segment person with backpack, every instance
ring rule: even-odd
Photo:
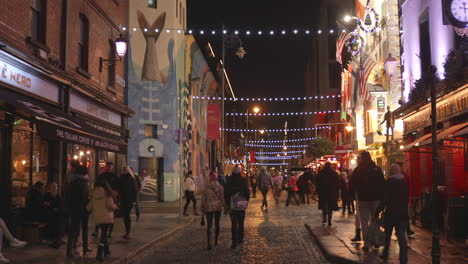
[[[188,217],[187,210],[191,202],[193,203],[193,207],[194,215],[199,216],[196,205],[197,201],[196,200],[195,193],[196,187],[194,178],[192,176],[192,172],[193,171],[189,170],[186,175],[184,182],[184,186],[186,202],[184,207],[184,211],[183,215]]]
[[[263,198],[261,208],[262,212],[265,207],[268,212],[267,196],[269,188],[273,188],[273,184],[271,176],[266,172],[265,168],[262,167],[257,177],[258,186],[262,194]]]
[[[220,229],[220,219],[222,210],[225,206],[224,193],[224,189],[218,181],[218,176],[214,173],[210,173],[209,180],[208,184],[204,190],[202,196],[202,200],[201,207],[202,213],[206,216],[207,224],[207,239],[208,243],[207,248],[211,250],[211,230],[214,219],[215,225],[215,240],[214,245],[217,246],[219,237]]]
[[[107,233],[110,227],[114,222],[114,212],[117,208],[115,201],[114,195],[112,190],[106,181],[102,178],[98,178],[96,181],[95,186],[93,190],[92,197],[90,201],[87,206],[87,210],[91,213],[95,223],[101,231],[101,234],[99,242],[98,249],[96,255],[96,260],[101,262],[104,261],[104,257],[110,256],[110,251],[108,241],[108,235]]]
[[[232,175],[229,177],[225,186],[224,194],[225,202],[225,209],[224,213],[227,215],[228,211],[231,218],[231,223],[232,243],[231,248],[234,249],[239,244],[243,242],[244,238],[244,228],[245,212],[248,206],[248,202],[250,198],[250,194],[248,186],[247,180],[242,177],[240,168],[236,166],[233,170]]]
[[[383,198],[383,194],[385,181],[384,175],[381,168],[374,163],[369,152],[363,150],[357,158],[358,165],[354,170],[351,176],[350,185],[351,191],[357,195],[357,206],[364,243],[363,251],[368,252],[370,248],[370,241],[368,235],[368,231],[378,206]],[[358,230],[356,230],[357,234]]]

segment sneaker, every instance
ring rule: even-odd
[[[7,259],[0,253],[0,263],[9,263],[11,262]]]
[[[10,244],[10,246],[15,248],[19,248],[23,247],[27,245],[27,242],[18,240],[16,239],[14,239]]]

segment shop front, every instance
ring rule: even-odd
[[[92,180],[100,172],[100,168],[109,160],[123,167],[127,150],[126,138],[127,134],[122,128],[122,122],[107,129],[105,122],[97,122],[101,127],[91,125],[92,118],[81,117],[73,112],[63,110],[72,108],[63,102],[71,102],[68,93],[64,91],[65,85],[55,80],[43,71],[5,52],[0,51],[0,212],[0,216],[7,218],[11,216],[11,208],[24,208],[26,201],[26,194],[34,183],[39,181],[48,184],[54,182],[63,188],[67,183],[67,175],[70,169],[71,160],[76,160],[89,168],[89,175]]]
[[[464,212],[466,208],[466,199],[468,191],[468,84],[455,90],[446,93],[438,98],[437,107],[437,118],[438,122],[437,141],[439,152],[440,181],[444,189],[442,193],[444,204],[444,229],[448,231],[451,236],[467,236],[462,225],[468,221]],[[430,103],[420,105],[416,108],[402,109],[401,114],[405,128],[405,135],[408,141],[403,150],[406,159],[405,170],[408,174],[412,197],[416,201],[415,208],[415,215],[418,215],[422,225],[431,228],[431,207],[430,194],[432,190],[433,177],[432,168],[432,137],[430,123]]]

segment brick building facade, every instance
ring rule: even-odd
[[[26,192],[32,184],[38,181],[45,183],[57,182],[61,187],[66,184],[71,162],[75,160],[88,167],[90,177],[94,178],[107,160],[116,163],[115,168],[126,165],[127,119],[133,112],[125,105],[125,84],[126,77],[125,58],[117,58],[114,41],[121,35],[120,27],[128,23],[128,0],[50,0],[10,1],[2,0],[0,14],[0,181],[0,199],[1,217],[7,216],[11,209],[24,206]]]

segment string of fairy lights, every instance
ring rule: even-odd
[[[254,147],[271,148],[297,148],[302,147],[300,148],[308,147],[308,145],[277,145],[259,144],[245,144],[245,146]]]
[[[283,160],[299,158],[301,156],[297,155],[289,155],[285,156],[258,156],[257,155],[256,160]]]
[[[308,115],[312,115],[332,113],[338,113],[342,110],[327,110],[329,111],[309,112],[283,112],[263,113],[256,113],[230,112],[226,113],[226,116],[291,116]]]
[[[256,102],[254,101],[263,102],[285,102],[302,101],[326,99],[332,99],[339,98],[342,96],[340,95],[329,95],[325,96],[320,96],[298,97],[273,97],[251,98],[238,98],[240,97],[234,98],[231,97],[227,98],[211,96],[192,96],[192,99],[202,100],[229,101],[249,101]]]
[[[312,131],[318,129],[331,129],[331,127],[329,126],[318,126],[320,127],[302,128],[296,128],[290,129],[292,128],[282,129],[240,129],[224,128],[220,128],[220,130],[230,132],[258,132],[263,133],[280,132],[284,133],[285,132],[289,132],[308,131]]]
[[[290,142],[294,142],[309,141],[315,139],[315,137],[311,137],[307,138],[292,139],[284,140],[256,140],[248,141],[248,143],[277,143]]]
[[[264,166],[285,166],[289,164],[290,163],[260,163],[254,162],[256,163],[251,163],[251,165]]]
[[[280,154],[284,155],[293,154],[298,154],[305,153],[305,151],[303,150],[298,151],[292,150],[294,151],[288,151],[272,152],[255,152],[256,155],[275,155]]]

